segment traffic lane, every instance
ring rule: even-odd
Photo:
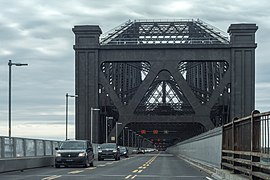
[[[87,169],[80,166],[72,166],[64,168],[56,168],[52,166],[48,167],[45,167],[32,169],[28,169],[21,171],[15,171],[3,173],[0,173],[0,180],[12,179],[16,180],[31,179],[42,179],[42,177],[55,176],[69,174],[69,172],[79,171],[83,169]],[[115,161],[96,161],[95,159],[94,163],[94,167],[101,167],[105,165],[107,163],[111,163]]]
[[[195,168],[194,168],[178,158],[169,154],[165,154],[153,154],[137,155],[133,157],[125,159],[125,158],[119,161],[95,161],[95,167],[83,168],[55,168],[51,167],[34,169],[21,172],[16,172],[0,174],[0,179],[10,179],[21,180],[26,179],[30,180],[35,179],[43,180],[64,179],[72,180],[75,179],[108,179],[112,180],[117,179],[205,179],[209,179],[206,174],[200,172]]]
[[[44,180],[59,179],[59,180],[63,179],[67,180],[82,179],[105,179],[112,180],[125,179],[132,171],[151,158],[151,156],[132,156],[134,157],[126,158],[121,159],[123,160],[117,161],[108,161],[104,164],[97,165],[96,167],[92,167],[78,170],[71,171],[66,174],[55,176],[50,176],[43,179]]]
[[[0,174],[0,180],[10,179],[15,180],[23,180],[25,179],[30,180],[39,179],[43,180],[64,179],[118,179],[122,177],[124,178],[128,171],[128,173],[144,162],[151,157],[135,156],[130,156],[130,158],[123,158],[119,161],[108,160],[102,161],[94,161],[94,167],[83,168],[81,167],[56,168],[52,167],[48,167],[40,168],[25,170],[23,172],[17,171],[6,173]]]
[[[162,152],[157,156],[153,158],[147,163],[139,167],[127,178],[125,179],[130,179],[134,178],[139,179],[160,179],[158,180],[165,179],[163,180],[170,179],[181,179],[185,180],[186,179],[188,180],[193,179],[191,180],[207,179],[209,180],[214,179],[209,177],[209,175],[192,166],[179,158],[171,154],[167,154],[166,152]]]

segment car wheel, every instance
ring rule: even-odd
[[[86,158],[84,167],[87,168],[89,165],[89,160],[90,159]]]
[[[93,167],[94,165],[94,163],[92,161],[90,164],[90,167]]]

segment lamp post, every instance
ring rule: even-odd
[[[106,143],[108,143],[108,120],[112,119],[111,120],[114,118],[112,117],[107,117],[106,115],[105,121],[106,120],[105,124],[106,128],[105,129],[106,133],[105,131],[106,135],[105,138],[106,136]]]
[[[134,133],[136,133],[132,131],[132,143],[131,144],[133,148],[134,146]]]
[[[132,132],[132,130],[128,130],[128,148],[130,145],[130,137],[129,132]]]
[[[124,144],[125,140],[125,128],[127,127],[124,127],[122,131],[123,131],[123,135],[122,136],[123,140],[122,141],[122,145],[125,146],[125,142]]]
[[[91,145],[93,142],[93,111],[98,111],[101,109],[91,107],[90,118],[91,132]]]
[[[68,138],[68,97],[75,97],[75,98],[79,96],[77,95],[69,95],[67,92],[66,94],[66,141]]]
[[[125,146],[125,129],[128,129],[128,127],[124,127],[123,132],[123,146]]]
[[[9,60],[8,64],[9,68],[9,130],[8,128],[9,134],[9,139],[11,136],[11,66],[15,65],[16,66],[28,66],[28,64],[16,63],[12,63],[12,60]]]
[[[116,140],[115,138],[116,142],[116,146],[118,143],[118,127],[117,129],[118,125],[119,125],[123,124],[121,123],[116,122],[116,138],[115,136]]]

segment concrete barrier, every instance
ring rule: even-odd
[[[204,164],[214,168],[220,168],[221,166],[221,162],[222,134],[222,129],[223,128],[219,127],[197,136],[177,144],[173,146],[168,148],[167,151],[177,156],[184,157],[190,160],[198,162],[202,164]]]
[[[44,156],[42,157],[30,157],[12,158],[0,159],[0,174],[1,172],[18,171],[22,171],[26,169],[37,168],[39,167],[52,166],[54,165],[54,157],[56,156]]]

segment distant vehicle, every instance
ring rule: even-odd
[[[83,165],[84,167],[93,166],[94,156],[92,144],[87,140],[69,140],[62,142],[62,143],[59,148],[55,148],[56,152],[55,163],[55,167],[58,168],[62,165],[66,167],[70,165]]]
[[[99,148],[98,146],[98,161],[101,161],[105,159],[111,159],[120,160],[120,150],[118,146],[117,147],[116,143],[103,143],[105,144],[101,144]]]
[[[155,149],[151,148],[146,148],[145,151],[145,153],[148,153],[155,152]]]
[[[138,148],[137,153],[138,154],[145,154],[145,149],[143,148]]]
[[[120,147],[120,156],[124,156],[124,157],[128,158],[128,148],[126,147]]]

